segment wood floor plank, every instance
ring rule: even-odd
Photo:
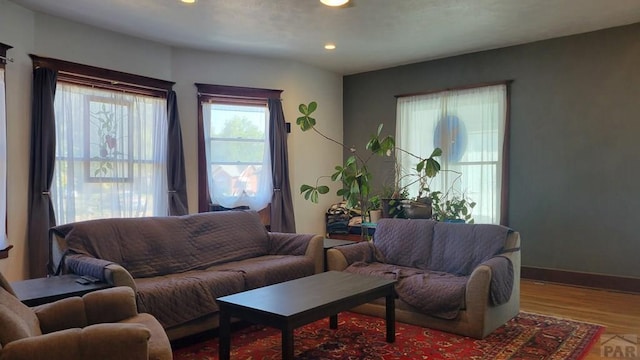
[[[521,284],[521,311],[536,313],[603,325],[606,329],[604,335],[636,335],[640,340],[640,294],[623,293],[606,290],[593,289],[533,281],[522,279]],[[591,360],[599,359],[603,360],[612,359],[612,357],[601,356],[601,347],[599,341],[593,347],[586,359]],[[640,352],[638,356],[630,359],[640,359]]]

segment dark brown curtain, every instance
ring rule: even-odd
[[[270,135],[272,176],[274,190],[271,202],[271,212],[270,217],[271,231],[277,232],[296,233],[295,222],[289,177],[288,164],[287,135],[284,115],[281,100],[269,98],[268,105],[270,112]]]
[[[188,203],[186,186],[185,165],[181,129],[177,101],[176,92],[172,90],[168,92],[167,102],[168,112],[168,143],[167,166],[167,172],[169,196],[169,215],[184,215],[188,214]]]
[[[49,228],[56,224],[52,203],[50,197],[50,191],[54,170],[56,139],[54,108],[54,104],[57,76],[57,71],[41,67],[33,70],[31,147],[30,162],[28,221],[28,239],[29,273],[31,278],[46,277],[47,271],[49,241],[48,234]]]

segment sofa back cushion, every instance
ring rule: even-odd
[[[488,224],[466,224],[439,222],[429,219],[380,219],[377,225],[374,237],[374,244],[383,256],[386,263],[432,271],[439,271],[465,276],[470,274],[475,267],[502,251],[510,229],[504,226]]]
[[[483,262],[502,252],[510,229],[503,226],[491,224],[473,224],[438,222],[434,227],[433,244],[429,270],[441,271],[458,275],[470,275],[475,268]]]
[[[153,217],[118,219],[104,219],[73,223],[55,227],[54,232],[65,237],[67,248],[74,253],[87,254],[91,256],[120,264],[124,267],[136,278],[154,276],[205,268],[221,263],[268,254],[268,234],[257,213],[252,211],[224,211],[169,217]]]
[[[374,237],[374,244],[384,258],[384,262],[397,265],[422,269],[428,269],[432,252],[431,248],[433,244],[433,231],[436,221],[428,219],[399,219],[386,218],[378,220]]]

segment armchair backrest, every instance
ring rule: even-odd
[[[24,338],[41,335],[39,321],[33,310],[20,302],[15,296],[9,284],[4,277],[0,274],[0,342],[0,348],[11,342]]]

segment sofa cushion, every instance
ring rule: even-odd
[[[429,270],[440,271],[463,276],[469,275],[481,263],[502,252],[504,248],[507,236],[511,230],[504,226],[489,224],[465,224],[437,222],[434,227],[433,244],[431,249]]]
[[[245,281],[242,273],[231,271],[192,271],[149,278],[135,279],[137,290],[137,300],[139,312],[145,312],[153,314],[162,325],[167,328],[193,320],[218,311],[218,306],[215,299],[219,297],[239,292],[244,290]]]
[[[280,255],[268,255],[224,264],[212,267],[210,270],[223,271],[234,271],[243,275],[245,290],[249,290],[299,278],[315,274],[315,265],[313,259],[302,256]]]
[[[212,265],[269,254],[268,234],[255,211],[228,211],[196,214],[182,216],[117,219],[103,219],[78,222],[55,227],[51,230],[65,238],[70,252],[85,254],[104,260],[118,263],[128,270],[134,278],[150,277],[207,268]]]
[[[398,219],[384,218],[386,219],[379,219],[374,236],[374,243],[379,252],[383,257],[383,261],[387,263],[427,270],[429,266],[432,251],[431,249],[433,241],[433,230],[436,223],[434,220],[426,219]]]
[[[456,276],[448,273],[431,271],[414,268],[376,262],[369,263],[357,262],[344,269],[345,271],[359,274],[376,276],[396,280],[395,289],[399,299],[424,313],[441,318],[450,319],[456,318],[460,310],[464,308],[465,289],[468,277],[464,276]]]

